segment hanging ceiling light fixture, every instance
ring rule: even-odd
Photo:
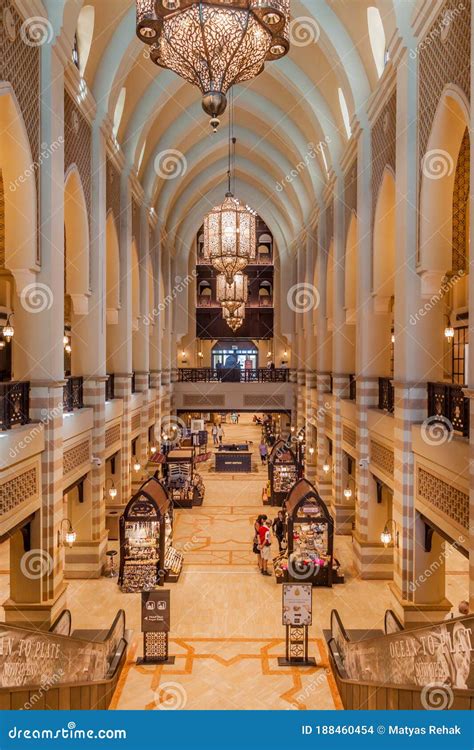
[[[215,207],[204,217],[204,242],[202,252],[203,261],[210,263],[218,272],[225,275],[228,284],[232,284],[235,275],[243,270],[252,261],[256,259],[257,246],[256,239],[256,216],[239,202],[235,197],[231,182],[235,180],[235,149],[236,139],[233,135],[233,101],[229,124],[228,173],[228,188],[224,202],[220,205]]]
[[[203,95],[202,105],[205,112],[212,117],[211,124],[215,127],[219,125],[218,117],[226,110],[228,90],[235,84],[255,78],[262,72],[266,61],[276,60],[286,55],[289,49],[289,32],[290,0],[208,0],[204,3],[193,0],[137,0],[137,21],[136,32],[141,41],[151,46],[150,57],[155,64],[173,71],[190,83],[199,87]]]
[[[245,304],[243,304],[235,310],[232,314],[224,307],[222,309],[223,313],[223,317],[227,324],[231,329],[235,333],[242,325],[244,321],[245,317]]]
[[[223,308],[225,308],[231,315],[239,308],[247,302],[248,296],[248,277],[242,273],[237,273],[234,277],[231,284],[228,284],[225,274],[219,274],[217,277],[217,298]]]

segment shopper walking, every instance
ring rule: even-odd
[[[219,445],[220,446],[222,446],[224,434],[224,429],[223,431],[222,425],[218,425],[217,430],[217,437]]]
[[[259,450],[261,459],[261,464],[264,465],[266,464],[268,453],[268,449],[266,444],[263,439],[262,440],[259,446]]]
[[[257,566],[261,572],[261,559],[260,548],[259,531],[262,524],[267,521],[267,516],[264,514],[260,514],[257,518],[254,523],[253,553],[257,555]]]
[[[212,432],[213,443],[215,447],[216,446],[218,445],[218,430],[217,425],[213,424],[211,432]]]
[[[280,554],[283,550],[283,541],[285,537],[285,515],[283,511],[279,511],[277,516],[274,520],[272,525],[272,529],[274,534],[278,541],[279,549]]]
[[[268,561],[272,559],[271,542],[271,532],[267,521],[265,518],[260,526],[258,534],[259,538],[259,544],[261,560],[261,575],[268,576],[272,575],[268,571]]]

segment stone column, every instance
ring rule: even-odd
[[[40,49],[41,62],[40,141],[57,146],[40,168],[40,200],[39,211],[41,267],[37,277],[38,287],[44,295],[45,303],[31,311],[30,306],[17,301],[15,310],[17,314],[16,325],[27,332],[28,346],[16,366],[16,376],[31,381],[30,414],[32,420],[43,424],[45,444],[41,462],[41,477],[35,477],[41,484],[42,506],[31,521],[29,544],[25,544],[20,533],[12,538],[10,557],[11,582],[10,597],[4,604],[6,622],[22,624],[31,627],[48,628],[66,605],[66,585],[64,581],[64,550],[57,544],[64,513],[62,491],[63,480],[62,415],[64,372],[63,322],[64,316],[64,86],[63,65],[53,44],[43,44]]]

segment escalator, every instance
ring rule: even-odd
[[[129,635],[125,629],[125,614],[123,610],[119,610],[108,630],[73,630],[71,612],[65,609],[47,632],[10,625],[5,623],[0,624],[0,710],[58,709],[63,710],[94,709],[108,709],[126,658]]]
[[[345,629],[338,612],[334,609],[331,614],[331,629],[327,636],[328,648],[331,666],[344,708],[350,710],[375,710],[447,709],[470,710],[474,709],[474,617],[470,615],[406,630],[391,609],[386,612],[384,622],[384,631],[349,631]]]

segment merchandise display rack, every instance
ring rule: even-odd
[[[189,509],[193,507],[202,505],[204,498],[204,486],[201,476],[196,472],[194,467],[195,459],[195,448],[177,448],[169,452],[167,456],[166,467],[166,484],[170,499],[172,500],[174,507],[182,509]]]
[[[172,547],[172,535],[173,527],[172,504],[162,483],[153,477],[145,482],[128,503],[120,519],[120,563],[118,584],[123,592],[128,593],[151,590],[168,582],[174,582],[178,580],[183,564],[183,555]]]
[[[275,444],[268,458],[268,472],[270,487],[270,505],[275,506],[282,507],[290,491],[298,479],[298,461],[294,452],[289,446],[288,442],[280,439]]]
[[[278,583],[293,582],[310,583],[314,586],[332,587],[333,583],[343,582],[343,580],[334,580],[340,577],[334,570],[333,548],[334,536],[334,522],[324,502],[313,485],[305,479],[301,479],[294,486],[288,496],[284,506],[287,517],[287,552],[274,559],[274,570]]]

